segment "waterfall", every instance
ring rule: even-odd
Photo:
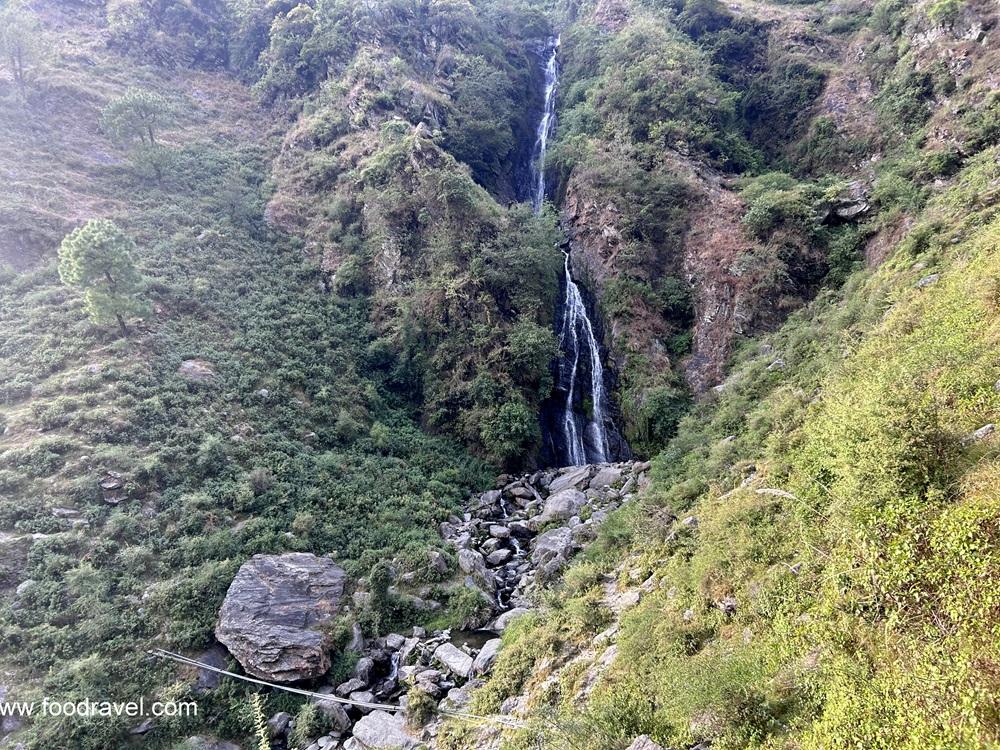
[[[543,113],[536,132],[536,140],[533,152],[533,181],[532,208],[536,214],[540,213],[545,196],[545,172],[544,165],[548,141],[555,128],[555,104],[558,81],[558,61],[559,37],[550,41],[546,48],[548,55],[545,70],[545,84]]]
[[[565,466],[609,461],[610,451],[606,424],[607,400],[599,346],[579,287],[573,278],[569,250],[564,252],[564,268],[562,314],[558,330],[560,350],[563,354],[558,373],[557,390],[565,393],[559,421],[562,454],[559,458]],[[559,38],[554,38],[546,47],[545,85],[543,113],[537,129],[533,157],[532,207],[536,214],[541,212],[546,190],[545,177],[545,160],[548,143],[556,125],[555,108],[559,69],[558,62]],[[582,402],[589,398],[590,414],[585,414],[577,408],[577,401]]]

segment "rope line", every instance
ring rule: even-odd
[[[373,710],[381,710],[397,714],[405,709],[399,705],[385,704],[342,698],[332,694],[319,693],[272,682],[239,674],[198,661],[189,657],[162,649],[157,648],[147,651],[150,655],[212,672],[249,683],[311,698],[316,700],[333,702]],[[494,715],[484,716],[458,711],[452,711],[435,707],[434,711],[440,715],[468,720],[492,722],[512,728],[524,728],[524,723],[507,717]]]

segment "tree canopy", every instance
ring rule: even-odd
[[[129,142],[137,140],[142,144],[151,146],[156,145],[156,131],[169,120],[170,112],[169,105],[165,98],[151,91],[131,87],[124,95],[113,100],[102,109],[101,127],[109,136],[118,141]]]
[[[23,92],[34,73],[38,70],[44,59],[44,41],[37,17],[20,2],[13,2],[0,9],[0,64],[7,67],[18,86]]]
[[[86,309],[95,323],[115,319],[124,337],[129,334],[125,320],[127,316],[141,314],[146,307],[141,297],[143,285],[141,276],[133,263],[134,242],[113,222],[106,219],[95,219],[74,231],[63,240],[59,249],[59,274],[64,283],[83,289]]]

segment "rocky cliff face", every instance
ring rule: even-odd
[[[624,380],[623,410],[640,410],[645,392],[669,381],[671,372],[679,372],[697,396],[722,381],[726,364],[738,339],[769,330],[814,294],[827,258],[817,243],[779,234],[765,242],[748,231],[743,221],[748,209],[735,179],[710,166],[707,160],[678,147],[658,150],[655,163],[643,167],[650,174],[670,175],[684,181],[686,194],[673,199],[686,213],[674,236],[643,243],[635,240],[637,223],[649,223],[643,194],[627,195],[608,169],[598,175],[574,168],[563,186],[562,216],[575,256],[604,312],[607,325],[606,342]],[[820,95],[793,114],[798,124],[781,133],[775,122],[767,157],[791,160],[800,174],[835,172],[851,180],[851,195],[840,198],[858,210],[833,221],[856,221],[866,213],[884,154],[909,135],[905,115],[917,117],[923,106],[906,101],[939,77],[955,81],[942,87],[948,93],[927,112],[929,137],[923,145],[943,163],[959,152],[975,124],[969,110],[989,109],[988,94],[997,88],[996,4],[982,2],[918,5],[904,13],[874,9],[875,20],[852,34],[830,31],[833,25],[819,9],[740,0],[727,6],[734,17],[755,27],[768,59],[786,58],[825,72]],[[663,309],[659,295],[631,294],[626,305],[614,303],[624,288],[647,283],[667,273],[681,277],[691,292],[691,317]],[[904,213],[866,231],[864,253],[870,263],[879,263],[912,221]],[[627,29],[635,10],[625,0],[597,3],[590,20],[611,37]],[[765,244],[783,256],[793,253],[787,278],[768,277],[769,269],[760,259]],[[681,330],[690,330],[690,351],[681,357],[670,340]],[[854,3],[839,11],[864,15],[871,4]],[[698,39],[711,25],[690,32]]]
[[[609,348],[615,361],[634,389],[623,404],[623,410],[637,410],[647,391],[671,380],[672,373],[680,371],[695,394],[703,394],[722,380],[726,363],[736,341],[772,327],[807,297],[809,291],[791,279],[775,287],[766,267],[752,261],[763,245],[748,233],[741,220],[747,208],[725,176],[696,160],[668,151],[662,170],[684,181],[686,216],[683,229],[669,244],[656,248],[637,275],[629,244],[623,240],[623,224],[631,220],[618,205],[623,201],[576,174],[569,181],[562,215],[578,266],[582,267],[598,299],[606,298],[610,287],[623,281],[676,274],[690,287],[692,311],[672,318],[655,299],[632,298],[626,308],[606,310]],[[690,355],[680,356],[670,350],[671,338],[688,325],[691,333]],[[822,264],[822,258],[804,248],[802,264]]]

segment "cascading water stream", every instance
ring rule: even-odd
[[[610,460],[610,448],[606,424],[607,400],[599,346],[579,288],[572,275],[570,253],[565,251],[562,314],[558,331],[560,350],[564,353],[559,368],[557,388],[566,393],[559,421],[563,454],[558,458],[567,466]],[[548,56],[545,69],[545,89],[543,114],[538,126],[533,156],[533,182],[532,207],[536,214],[541,212],[546,190],[545,177],[545,160],[548,142],[555,128],[555,103],[559,79],[558,57],[559,41],[556,37],[547,47]],[[578,397],[582,402],[585,387],[590,406],[589,415],[577,410]],[[589,380],[581,377],[581,368],[584,376],[589,369]],[[589,368],[580,360],[586,356]]]

